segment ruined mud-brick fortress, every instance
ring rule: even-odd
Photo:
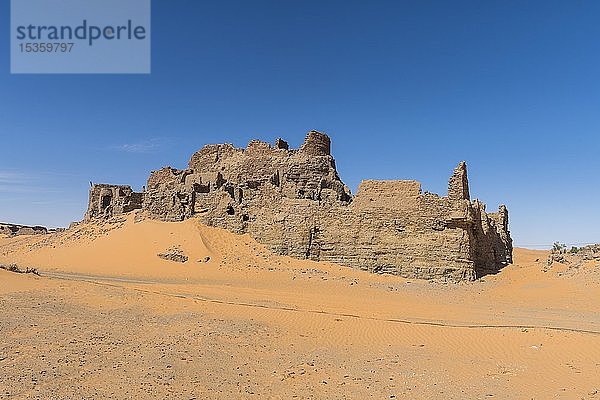
[[[334,159],[330,153],[330,138],[321,132],[310,131],[300,149],[290,149],[285,141],[278,139],[274,145],[256,140],[243,149],[227,144],[207,145],[191,156],[187,170],[179,170],[169,167],[151,172],[144,193],[135,193],[129,186],[95,185],[90,190],[89,207],[84,220],[109,217],[140,209],[144,210],[153,218],[166,221],[179,221],[189,218],[197,218],[206,225],[220,227],[239,234],[247,233],[276,253],[302,259],[331,262],[372,272],[396,274],[405,277],[458,281],[475,279],[486,274],[495,272],[512,261],[512,242],[508,228],[508,212],[503,204],[496,213],[486,213],[484,204],[477,200],[470,201],[466,164],[461,161],[449,181],[447,197],[422,192],[419,182],[411,180],[382,181],[368,180],[361,183],[354,197],[338,176]]]

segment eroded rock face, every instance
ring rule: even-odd
[[[285,141],[278,139],[274,146],[260,141],[251,141],[245,149],[236,148],[230,144],[207,145],[192,156],[186,170],[179,170],[168,167],[151,173],[141,207],[156,219],[175,222],[195,216],[208,225],[224,228],[236,233],[248,233],[276,253],[304,259],[328,261],[373,272],[397,274],[405,277],[459,281],[468,280],[496,271],[512,261],[512,243],[508,227],[508,211],[503,205],[497,213],[486,214],[484,203],[470,200],[466,163],[460,163],[450,178],[447,197],[422,192],[418,181],[363,181],[355,198],[338,176],[334,160],[330,153],[331,142],[328,136],[316,131],[310,131],[300,149],[290,149]],[[102,197],[106,187],[91,191],[90,207],[85,218],[106,214]],[[116,202],[110,209],[110,213],[125,212],[127,199],[133,196],[125,190],[125,195],[112,195]],[[110,187],[113,193],[121,187]]]
[[[47,234],[49,230],[45,227],[41,226],[29,226],[13,224],[5,223],[0,223],[0,234],[9,235],[9,236],[30,235]]]

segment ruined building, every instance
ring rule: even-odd
[[[134,192],[130,186],[120,185],[94,184],[90,190],[88,208],[84,218],[85,221],[89,221],[95,218],[109,218],[115,215],[120,215],[138,209],[142,208],[143,194]]]
[[[126,186],[95,185],[91,190],[87,220],[119,214],[141,208],[154,218],[166,221],[180,221],[194,216],[207,225],[224,228],[238,234],[247,233],[276,253],[302,259],[332,262],[373,272],[396,274],[406,277],[459,281],[470,280],[489,273],[493,273],[512,261],[512,243],[508,227],[508,211],[501,205],[497,213],[487,213],[483,203],[470,199],[466,164],[461,162],[450,177],[447,197],[422,192],[419,182],[411,180],[399,181],[362,181],[355,197],[338,177],[334,159],[330,153],[330,138],[321,132],[310,131],[300,149],[290,149],[285,141],[278,139],[274,146],[260,141],[251,141],[244,150],[229,144],[208,145],[192,155],[187,169],[182,170],[166,167],[150,174],[145,193],[136,193]]]

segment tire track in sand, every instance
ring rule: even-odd
[[[323,315],[340,318],[341,317],[373,321],[413,325],[430,326],[463,329],[535,329],[596,335],[600,336],[600,331],[578,328],[572,328],[561,326],[526,324],[482,324],[466,322],[453,322],[441,320],[417,319],[387,318],[315,309],[306,309],[289,306],[266,304],[258,304],[250,302],[236,301],[218,299],[195,295],[166,292],[129,286],[126,284],[164,284],[169,282],[140,279],[119,278],[58,272],[40,272],[40,276],[55,279],[83,282],[97,285],[131,290],[143,293],[215,304],[247,307],[251,308]],[[123,285],[116,284],[123,283]]]

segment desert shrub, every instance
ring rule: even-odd
[[[564,253],[566,250],[566,245],[561,243],[557,241],[558,242],[554,242],[552,249],[552,253]]]

